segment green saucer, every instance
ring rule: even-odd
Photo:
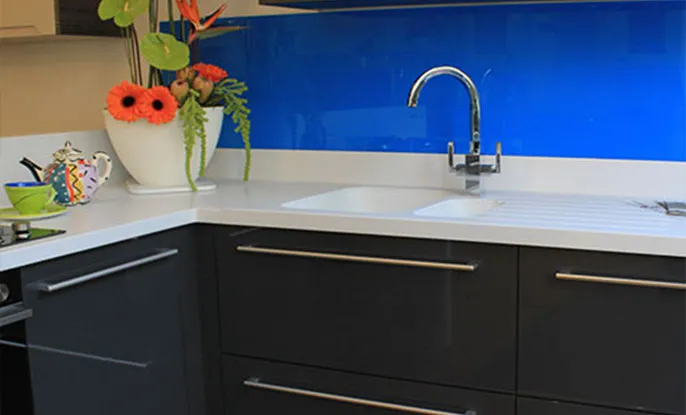
[[[32,214],[22,214],[13,207],[0,209],[0,221],[28,221],[46,219],[61,215],[67,211],[67,207],[53,204],[47,207],[43,212]]]

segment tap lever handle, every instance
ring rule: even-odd
[[[496,147],[495,164],[494,173],[500,173],[501,171],[501,163],[502,149],[502,145],[501,141],[496,143]]]
[[[454,156],[454,143],[452,142],[448,142],[448,161],[449,167],[451,170],[455,169]]]

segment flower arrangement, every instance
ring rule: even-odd
[[[99,17],[103,20],[113,19],[114,23],[121,28],[126,41],[130,80],[115,86],[109,91],[106,102],[109,114],[118,121],[133,122],[142,119],[156,125],[169,123],[178,116],[182,125],[186,158],[185,174],[192,191],[198,191],[191,170],[191,160],[197,140],[201,143],[200,177],[205,175],[206,147],[206,136],[205,125],[207,121],[205,107],[223,107],[224,114],[230,116],[243,140],[246,156],[244,171],[244,181],[249,179],[251,157],[250,150],[250,135],[251,127],[247,102],[243,95],[248,89],[244,83],[229,77],[225,70],[216,66],[200,62],[192,58],[198,56],[198,40],[244,29],[239,26],[219,26],[214,24],[227,5],[222,5],[209,15],[201,19],[196,0],[175,0],[180,17],[176,20],[172,0],[167,0],[168,18],[170,25],[170,33],[159,32],[159,0],[101,0],[98,9]],[[139,41],[134,22],[136,18],[148,12],[149,32]],[[150,63],[146,87],[143,82],[141,55]],[[173,80],[165,84],[165,78]]]

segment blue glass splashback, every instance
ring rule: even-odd
[[[404,106],[411,84],[424,70],[437,65],[456,65],[472,77],[481,94],[483,151],[490,154],[500,140],[507,155],[686,161],[686,1],[655,1],[647,2],[518,5],[426,8],[266,16],[229,20],[247,26],[248,30],[201,42],[201,60],[221,66],[249,85],[248,98],[252,110],[253,148],[444,153],[447,141],[454,140],[458,152],[467,152],[469,136],[469,100],[465,89],[455,78],[439,77],[427,82],[416,110]],[[239,148],[242,144],[227,118],[219,146]]]

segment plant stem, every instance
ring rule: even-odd
[[[125,39],[127,59],[130,73],[131,82],[135,84],[135,76],[133,71],[132,52],[130,42],[130,35],[127,28],[121,28],[122,35]]]
[[[157,32],[159,23],[158,19],[159,9],[159,4],[158,0],[151,0],[149,4],[149,30],[151,34]],[[148,88],[151,88],[152,86],[161,84],[158,79],[157,75],[156,70],[152,65],[149,65]]]
[[[155,1],[151,0],[149,3],[148,17],[149,23],[149,32],[152,33],[156,32],[155,15]]]
[[[195,40],[191,46],[191,64],[200,62],[200,53],[199,42],[196,41]]]
[[[142,72],[140,55],[140,51],[137,33],[135,25],[131,25],[130,28],[132,36],[132,44],[134,51],[134,55],[133,53],[135,63],[135,67],[137,72],[137,76],[138,84],[142,86],[143,79],[142,76]]]
[[[183,42],[187,42],[186,35],[185,24],[185,20],[181,14],[180,19],[180,27],[181,41]]]
[[[176,39],[176,32],[174,15],[173,8],[173,4],[172,0],[167,0],[168,18],[169,23],[170,27],[170,32]]]
[[[124,28],[126,33],[127,51],[129,52],[130,70],[132,77],[132,81],[134,84],[138,84],[137,72],[136,71],[135,52],[133,46],[133,39],[132,37],[131,26]]]
[[[136,47],[136,41],[133,34],[133,31],[130,26],[129,30],[130,38],[130,46],[132,50],[133,69],[134,71],[135,83],[141,85],[142,81],[139,74]]]

